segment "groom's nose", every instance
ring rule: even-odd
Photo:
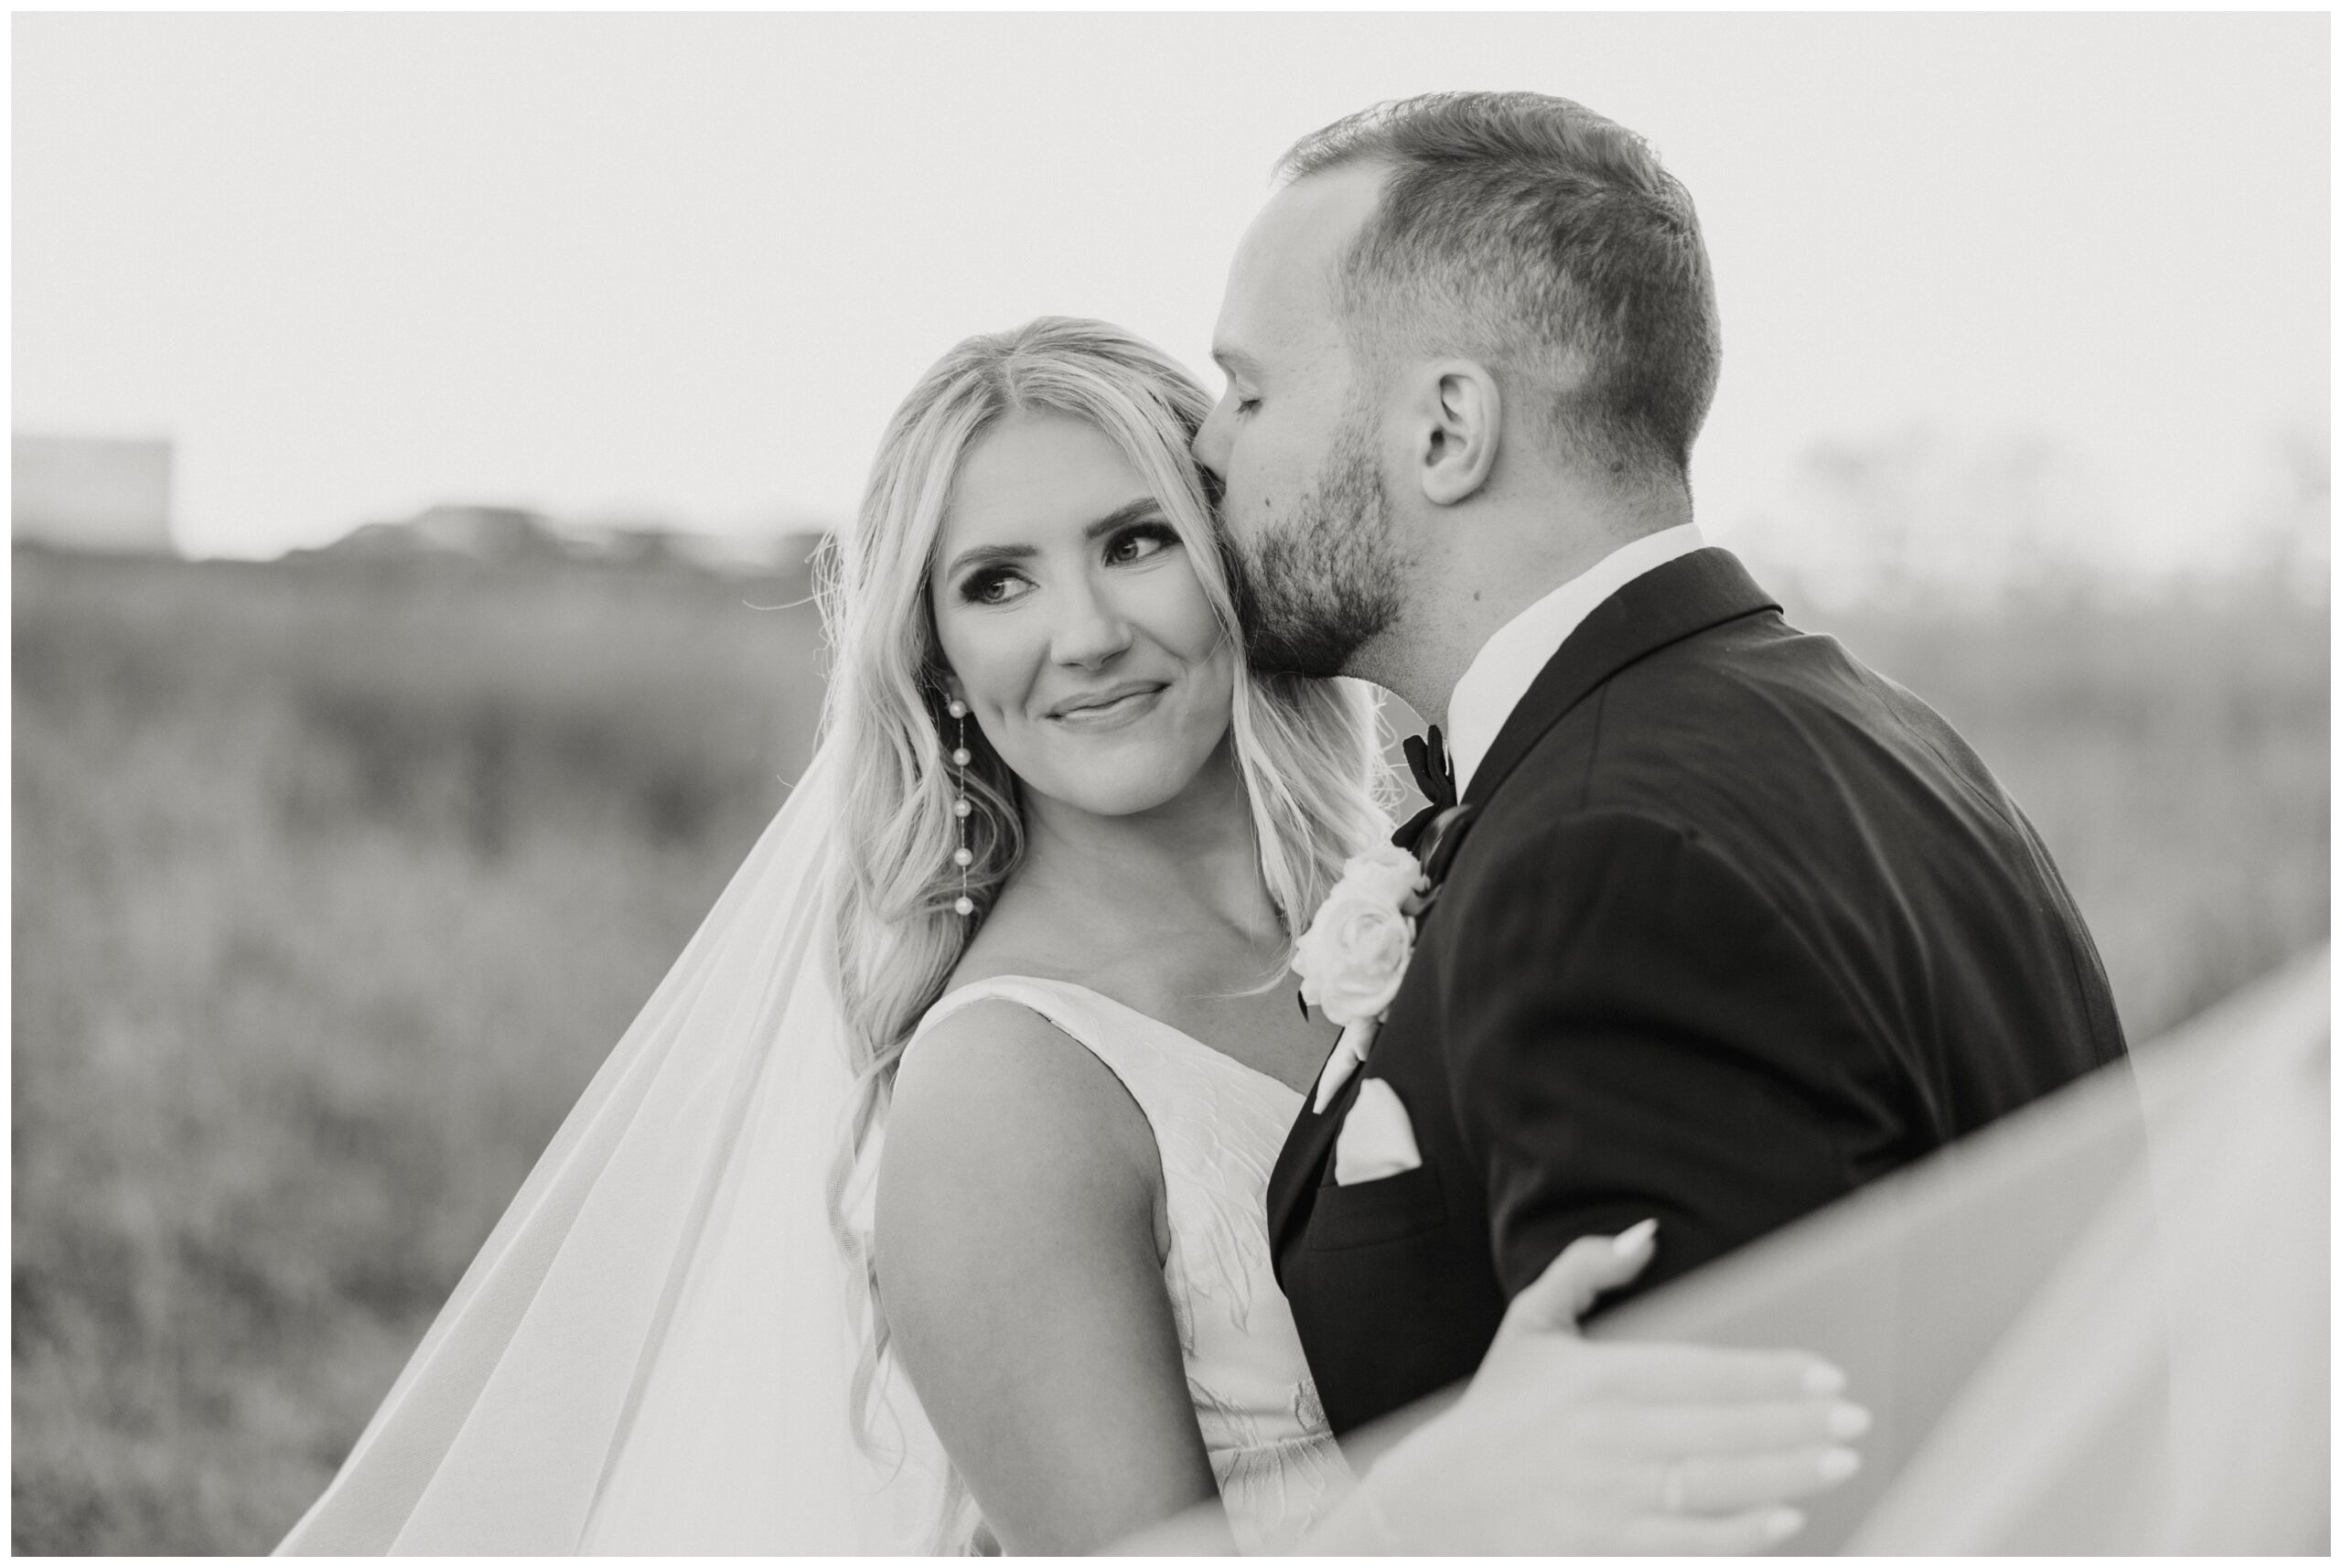
[[[1230,440],[1228,435],[1225,414],[1228,401],[1223,397],[1213,408],[1199,428],[1191,445],[1192,454],[1198,463],[1221,481],[1225,481]]]

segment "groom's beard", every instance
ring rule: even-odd
[[[1283,527],[1261,539],[1250,556],[1238,550],[1232,575],[1248,662],[1256,673],[1329,678],[1343,673],[1357,650],[1389,627],[1399,614],[1405,572],[1392,539],[1390,510],[1365,419],[1345,417],[1313,488]]]

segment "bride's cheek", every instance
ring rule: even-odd
[[[1200,584],[1190,576],[1182,586],[1176,604],[1169,607],[1177,628],[1176,643],[1191,663],[1209,664],[1221,656],[1229,641],[1222,626]]]

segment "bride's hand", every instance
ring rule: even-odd
[[[1370,1472],[1354,1500],[1393,1552],[1458,1553],[1753,1552],[1781,1543],[1804,1524],[1794,1502],[1842,1482],[1860,1464],[1847,1443],[1869,1427],[1867,1412],[1835,1397],[1845,1384],[1839,1369],[1810,1353],[1585,1341],[1576,1324],[1599,1294],[1628,1281],[1650,1261],[1655,1222],[1646,1221],[1616,1237],[1577,1240],[1510,1305],[1500,1332],[1460,1402],[1398,1444]]]

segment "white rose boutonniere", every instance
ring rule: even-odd
[[[1345,1030],[1318,1082],[1314,1107],[1320,1113],[1363,1060],[1373,1034],[1404,977],[1415,937],[1415,917],[1424,908],[1428,882],[1412,853],[1381,844],[1347,861],[1343,874],[1296,944],[1292,967],[1301,978],[1303,1002],[1316,1006]]]

